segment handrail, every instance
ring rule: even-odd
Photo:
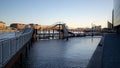
[[[0,68],[2,67],[14,56],[23,46],[24,45],[31,39],[33,33],[33,29],[32,28],[28,28],[28,31],[27,31],[20,35],[10,38],[3,40],[0,41]]]

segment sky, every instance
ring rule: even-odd
[[[62,22],[66,23],[69,27],[91,27],[91,23],[98,25],[102,25],[102,27],[106,27],[108,19],[109,20],[111,20],[113,5],[113,0],[0,0],[0,21],[3,21],[7,23],[8,25],[12,23],[24,23],[26,24],[31,23],[35,23],[41,25],[51,25],[57,22]]]

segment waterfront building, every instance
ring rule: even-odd
[[[98,25],[96,25],[92,27],[92,30],[95,32],[100,32],[101,30],[101,25],[96,26]]]
[[[41,26],[37,24],[30,24],[28,25],[34,26],[35,29],[40,29]]]
[[[120,33],[120,0],[114,0],[114,10],[113,8],[114,11],[113,16],[114,16],[113,20],[114,22],[114,26],[118,33],[119,31]]]
[[[114,10],[112,10],[112,29],[114,25]]]
[[[25,24],[17,23],[13,23],[9,25],[11,26],[9,27],[15,28],[19,30],[23,29],[25,26]]]
[[[37,24],[34,25],[35,29],[40,29],[41,26]]]
[[[108,21],[107,24],[108,29],[112,29],[113,24],[112,23]]]
[[[6,23],[2,21],[0,21],[0,29],[5,29],[6,27]]]

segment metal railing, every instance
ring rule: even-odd
[[[0,68],[2,67],[15,55],[20,49],[21,48],[31,39],[33,33],[33,29],[31,28],[30,28],[23,29],[26,31],[24,33],[18,36],[16,36],[12,38],[7,39],[0,41]]]

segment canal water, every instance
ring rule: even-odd
[[[84,37],[70,38],[68,41],[64,40],[38,40],[31,48],[27,59],[26,57],[23,62],[23,68],[86,68],[87,65],[98,44],[100,41],[101,37],[99,36],[96,36],[92,37]]]

